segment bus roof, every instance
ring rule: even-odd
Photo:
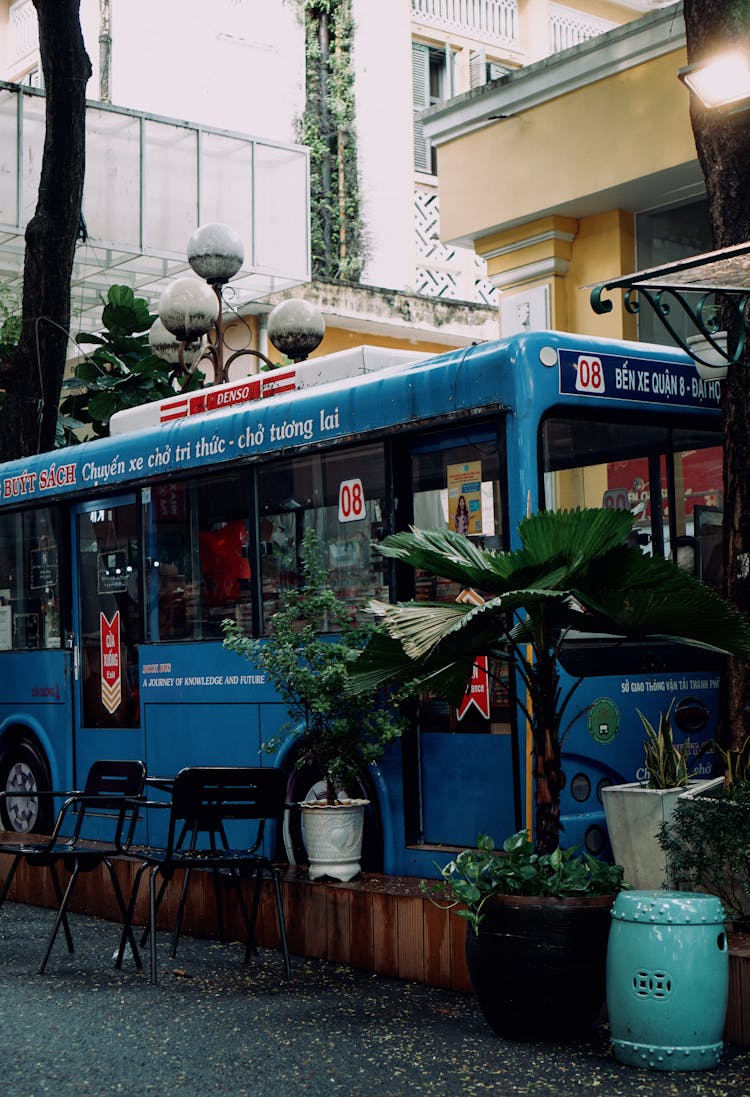
[[[197,468],[288,451],[298,446],[347,439],[456,414],[502,407],[519,414],[540,417],[550,408],[601,405],[624,410],[679,414],[717,415],[720,382],[702,382],[690,357],[676,349],[553,332],[533,332],[457,350],[436,357],[403,359],[396,351],[374,371],[325,383],[177,419],[150,428],[21,459],[0,467],[0,498],[3,506],[95,489],[100,495],[129,483]],[[212,389],[201,394],[208,400]]]

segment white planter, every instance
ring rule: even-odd
[[[360,862],[365,808],[370,801],[364,800],[351,800],[341,804],[329,805],[319,802],[314,803],[306,802],[300,803],[303,837],[310,864],[309,873],[311,880],[326,876],[342,881],[349,881],[361,872]]]
[[[678,798],[705,786],[709,782],[695,781],[688,788],[650,789],[639,783],[603,787],[602,794],[606,820],[615,863],[624,867],[624,881],[636,890],[655,890],[667,886],[666,856],[659,843],[658,837],[662,824],[671,820]]]
[[[687,338],[688,352],[699,355],[704,361],[698,361],[694,358],[695,366],[700,377],[704,380],[723,380],[727,374],[727,361],[715,350],[703,335],[694,335]],[[713,339],[726,350],[727,345],[727,332],[717,332]]]

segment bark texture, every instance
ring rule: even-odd
[[[705,180],[715,248],[719,248],[750,241],[750,111],[731,115],[706,112],[695,95],[691,95],[691,120],[699,160]],[[748,432],[748,414],[750,410],[750,347],[746,347],[741,362],[727,373],[722,399],[724,444],[724,537],[726,592],[730,601],[746,613],[750,612],[750,444]],[[689,63],[700,62],[732,46],[746,46],[750,29],[750,0],[683,0]],[[727,745],[737,747],[750,735],[750,666],[731,658],[727,679],[724,737]]]
[[[41,62],[46,92],[46,129],[37,204],[26,230],[21,339],[11,359],[0,365],[0,389],[4,390],[0,427],[0,461],[51,449],[54,445],[58,406],[69,342],[71,277],[77,240],[82,230],[81,209],[85,162],[85,91],[92,69],[82,38],[78,0],[33,0],[38,15]]]

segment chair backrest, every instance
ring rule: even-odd
[[[266,820],[281,820],[284,814],[286,785],[283,771],[275,767],[188,767],[180,771],[174,779],[168,844],[172,849],[178,826],[182,826],[182,832],[192,833],[193,839],[197,833],[224,834],[224,823],[236,820],[257,821],[259,825],[254,849],[259,845]]]
[[[143,791],[146,775],[146,767],[142,761],[124,760],[97,760],[91,765],[83,791],[84,796],[97,796],[98,806],[119,808],[123,797],[139,797]]]
[[[137,799],[143,792],[146,776],[146,765],[140,760],[111,760],[96,760],[90,768],[82,793],[73,800],[76,813],[74,840],[84,836],[84,826],[87,816],[112,820],[105,838],[120,846],[123,842],[123,830],[128,827],[124,845],[131,841],[138,813]]]

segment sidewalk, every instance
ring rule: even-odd
[[[651,1097],[746,1097],[750,1091],[750,1049],[727,1048],[719,1068],[711,1071],[672,1073],[632,1070],[613,1061],[604,1029],[589,1042],[573,1045],[519,1044],[498,1040],[483,1021],[473,997],[386,978],[319,961],[293,958],[293,983],[284,983],[280,955],[267,951],[245,968],[242,946],[182,938],[177,961],[169,961],[167,935],[159,934],[160,985],[153,987],[131,964],[118,973],[109,960],[118,942],[117,925],[85,916],[69,916],[77,952],[69,957],[61,932],[43,977],[35,974],[54,912],[8,902],[0,912],[0,1029],[2,1044],[2,1092],[19,1097],[95,1097],[179,1094],[183,1097],[266,1097],[347,1094],[351,1097],[398,1097],[409,1094],[461,1097],[472,1095],[570,1097],[644,1095]]]

